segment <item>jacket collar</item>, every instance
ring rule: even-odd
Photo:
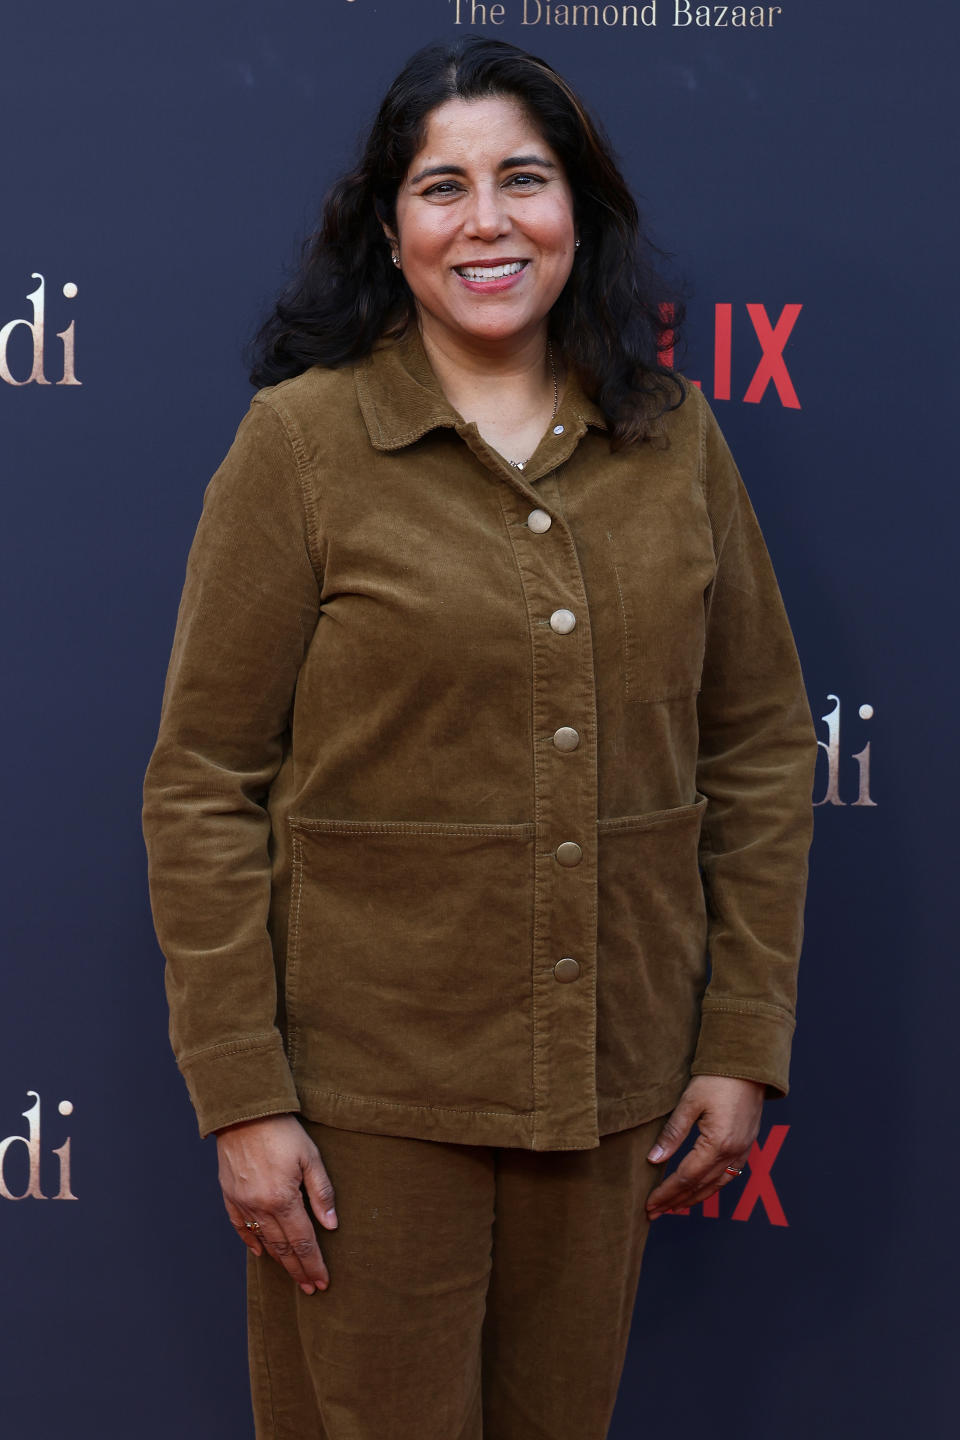
[[[355,368],[359,404],[373,447],[382,451],[398,450],[418,440],[433,428],[451,427],[484,459],[509,469],[507,462],[483,442],[473,422],[466,422],[445,397],[427,358],[418,329],[411,325],[400,339],[383,341]],[[606,431],[606,421],[599,407],[586,395],[576,375],[569,373],[554,422],[559,434],[553,426],[523,470],[529,480],[563,462],[589,425]]]

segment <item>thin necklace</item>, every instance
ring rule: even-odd
[[[548,339],[547,346],[547,356],[552,376],[554,393],[553,405],[551,419],[555,418],[557,413],[559,400],[558,379],[557,372],[553,356],[552,344]],[[522,471],[527,461],[508,460],[508,464],[512,467]]]

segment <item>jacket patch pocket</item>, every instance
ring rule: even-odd
[[[598,965],[598,1085],[602,1094],[620,1099],[683,1077],[693,1055],[699,1029],[701,996],[706,983],[706,908],[698,860],[699,837],[707,799],[700,797],[695,804],[646,815],[599,822]]]
[[[531,974],[534,826],[290,819],[293,864],[286,983],[290,1056],[297,1082],[311,1089],[400,1105],[511,1112],[531,1110]]]

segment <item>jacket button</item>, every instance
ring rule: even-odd
[[[558,729],[553,735],[553,745],[562,752],[574,751],[579,745],[580,739],[579,733],[574,728],[565,726]]]
[[[553,972],[557,981],[561,983],[569,983],[579,978],[580,970],[579,962],[570,957],[564,957],[554,964]]]
[[[564,635],[569,633],[575,628],[576,618],[572,611],[562,607],[551,614],[549,624],[556,633]]]
[[[578,843],[570,841],[561,843],[556,849],[556,858],[559,864],[565,867],[572,867],[578,865],[582,859],[584,853]]]
[[[529,514],[527,518],[527,524],[529,529],[535,533],[543,533],[550,529],[552,522],[552,517],[546,512],[541,509],[534,509]]]

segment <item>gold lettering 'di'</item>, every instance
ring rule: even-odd
[[[34,272],[30,278],[38,282],[37,287],[25,297],[32,307],[32,318],[20,317],[10,320],[0,328],[0,380],[17,388],[30,384],[46,385],[51,383],[47,378],[44,370],[45,322],[45,280],[42,274]],[[63,376],[54,383],[61,386],[76,386],[82,383],[75,375],[74,320],[64,330],[56,333],[63,346]],[[17,376],[12,369],[10,351],[19,347],[14,337],[23,330],[29,333],[32,350],[32,362],[29,374]],[[77,284],[68,281],[62,288],[62,295],[69,300],[75,299],[78,293]]]
[[[48,1199],[41,1186],[41,1101],[38,1092],[27,1091],[34,1102],[22,1115],[27,1122],[27,1134],[13,1134],[0,1141],[0,1200]],[[59,1190],[52,1198],[59,1200],[77,1200],[71,1189],[70,1137],[51,1153],[59,1160]],[[25,1188],[12,1189],[15,1179],[8,1172],[8,1158],[17,1155],[21,1146],[25,1150],[26,1168],[25,1181]],[[73,1103],[66,1100],[59,1102],[58,1111],[62,1116],[73,1114]]]
[[[827,740],[817,740],[818,747],[825,754],[827,771],[825,790],[821,798],[813,802],[815,807],[827,804],[842,806],[848,804],[840,795],[841,702],[837,695],[829,694],[827,698],[834,703],[834,708],[821,718],[827,727]],[[864,748],[852,756],[858,767],[859,777],[858,798],[852,802],[852,806],[875,808],[876,804],[870,793],[870,741]],[[875,708],[867,702],[859,707],[858,715],[862,721],[872,720]]]

